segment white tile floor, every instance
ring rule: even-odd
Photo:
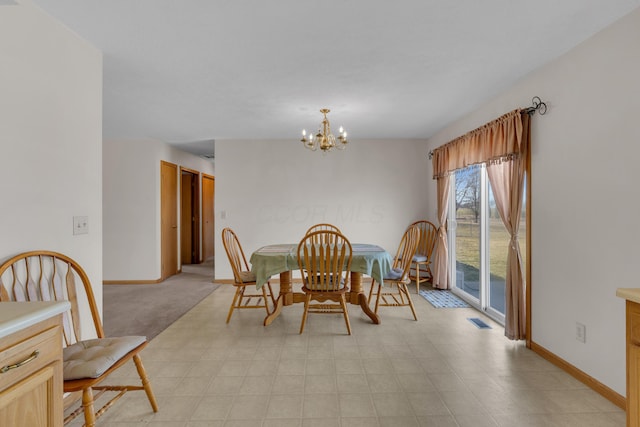
[[[601,427],[625,425],[625,413],[595,392],[524,347],[524,343],[508,341],[503,335],[503,328],[471,308],[436,309],[420,296],[413,294],[419,320],[413,322],[409,308],[380,308],[381,324],[376,326],[355,306],[349,306],[353,334],[348,337],[342,315],[310,315],[303,335],[298,334],[302,311],[301,304],[287,307],[271,326],[262,327],[264,312],[260,310],[236,311],[228,325],[224,323],[233,290],[231,285],[223,285],[151,342],[141,354],[161,409],[154,415],[143,393],[128,393],[98,421],[98,426],[109,427],[147,426],[152,427],[279,427],[496,426],[588,426]],[[481,317],[494,328],[489,330],[477,329],[467,317]],[[132,365],[117,375],[135,378],[135,370]],[[71,425],[82,425],[81,418]]]

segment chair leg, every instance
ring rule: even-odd
[[[309,304],[311,299],[311,295],[307,293],[306,298],[304,304],[304,311],[301,323],[300,332],[298,333],[302,334],[304,329],[304,328],[307,318],[309,308]]]
[[[84,427],[94,427],[96,420],[93,395],[92,388],[87,388],[82,390],[82,403],[84,414],[85,422]]]
[[[414,305],[413,304],[412,300],[407,287],[405,284],[401,284],[399,283],[398,285],[399,291],[401,286],[403,288],[401,291],[404,292],[407,298],[408,302],[414,318],[414,320],[418,321]]]
[[[274,308],[275,310],[276,303],[276,299],[272,290],[272,288],[269,281],[266,285],[268,286],[270,297]]]
[[[344,317],[349,335],[351,335],[351,329],[350,322],[347,309],[345,298],[344,294],[340,294],[340,303],[342,307]]]
[[[426,265],[426,269],[428,277],[427,281],[433,282],[433,276],[430,267],[430,262]]]
[[[398,284],[397,287],[397,292],[400,300],[400,304],[403,306],[408,304],[405,301],[405,295],[408,294],[408,289],[406,285],[405,285],[403,289],[402,284]]]
[[[137,354],[133,356],[134,362],[139,376],[150,404],[154,412],[158,412],[158,406],[149,381],[144,367],[141,360],[140,356]]]
[[[268,305],[267,291],[266,286],[262,286],[261,290],[262,290],[263,297],[266,311],[268,316],[270,313]]]
[[[236,290],[230,307],[228,315],[226,321],[228,324],[232,316],[234,310],[236,306],[236,303],[242,292],[242,288],[240,287],[236,287]]]
[[[381,293],[381,286],[382,285],[378,284],[377,289],[377,295],[375,307],[374,309],[374,313],[377,314],[379,306],[379,304]]]
[[[372,303],[371,302],[372,297],[373,293],[374,283],[375,285],[375,279],[372,279],[370,289],[368,298],[367,303],[368,304]]]
[[[428,263],[418,263],[420,264],[416,264],[416,293],[419,294],[420,288],[420,283],[429,281],[431,276],[429,268]],[[425,278],[422,278],[421,274],[420,274],[422,270],[420,266],[424,266],[425,274],[426,274]]]

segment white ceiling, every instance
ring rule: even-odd
[[[193,148],[195,152],[208,151],[213,139],[299,139],[301,129],[315,130],[321,119],[320,108],[329,107],[332,126],[344,125],[353,141],[362,138],[425,138],[491,99],[540,66],[558,56],[637,7],[640,0],[394,0],[60,0],[32,0],[104,53],[104,138],[152,138]],[[522,99],[522,107],[530,105],[530,99]]]

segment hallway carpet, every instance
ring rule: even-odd
[[[195,265],[184,265],[181,273],[177,274],[158,284],[142,284],[103,285],[103,323],[106,336],[144,335],[149,341],[181,317],[203,299],[221,285],[212,283],[213,277],[213,260]]]

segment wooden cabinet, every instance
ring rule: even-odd
[[[631,426],[636,427],[640,426],[640,304],[630,300],[626,300],[626,353],[627,367],[626,371],[627,391],[627,426]]]
[[[626,300],[626,403],[627,427],[640,427],[640,288],[618,288],[616,292],[617,296]]]
[[[0,338],[0,426],[25,427],[63,427],[63,396],[61,315],[59,314]]]

